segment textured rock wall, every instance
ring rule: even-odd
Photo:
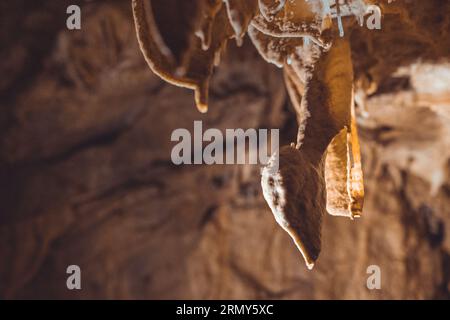
[[[287,97],[280,70],[264,62],[246,40],[242,48],[230,45],[224,60],[213,76],[209,113],[201,114],[193,107],[192,92],[165,84],[149,71],[137,44],[129,1],[101,1],[79,2],[83,9],[83,31],[65,30],[65,10],[70,1],[48,0],[39,5],[22,0],[0,4],[2,15],[0,69],[3,76],[0,80],[0,131],[0,298],[275,298],[290,299],[317,298],[350,299],[450,298],[450,269],[449,154],[450,111],[449,20],[445,13],[450,9],[446,1],[396,1],[391,7],[393,12],[383,16],[383,31],[371,31],[358,27],[352,30],[351,40],[358,88],[358,113],[365,174],[366,194],[364,217],[356,221],[325,216],[322,252],[314,271],[308,271],[288,236],[277,226],[262,196],[258,168],[253,166],[173,166],[170,160],[170,133],[177,128],[192,128],[194,120],[202,120],[205,127],[229,128],[266,127],[281,128],[282,144],[292,142],[296,134],[295,116]],[[66,287],[66,266],[77,263],[82,269],[82,291],[69,291]],[[380,265],[382,272],[382,290],[369,291],[366,287],[366,268],[372,264]]]

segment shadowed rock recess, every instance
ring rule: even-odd
[[[450,299],[450,7],[446,0],[342,1],[343,38],[336,19],[309,12],[304,0],[193,1],[165,0],[28,1],[20,0],[0,2],[0,74],[0,298],[237,299]],[[174,165],[171,160],[171,132],[178,128],[192,129],[194,120],[202,120],[204,128],[280,128],[280,171],[251,165]],[[376,4],[382,11],[382,30],[371,30],[358,24],[357,14],[344,6],[354,3]],[[73,3],[82,7],[82,30],[72,32],[66,28],[66,8]],[[78,264],[82,271],[82,291],[66,289],[67,265]],[[367,290],[368,266],[377,264],[382,272],[381,290]],[[287,196],[278,202],[280,187]]]

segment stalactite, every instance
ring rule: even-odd
[[[218,58],[227,41],[233,38],[240,44],[246,31],[264,60],[284,68],[285,80],[289,95],[296,111],[299,128],[296,143],[285,147],[273,155],[270,163],[262,171],[262,187],[264,196],[272,210],[276,220],[290,235],[301,252],[308,267],[312,268],[319,255],[321,246],[320,236],[322,216],[327,211],[331,214],[353,218],[361,216],[364,194],[358,136],[354,112],[353,71],[349,42],[344,33],[344,18],[355,15],[357,23],[362,21],[366,3],[362,0],[346,1],[346,5],[340,5],[338,1],[332,9],[328,0],[309,1],[305,0],[257,0],[245,1],[231,0],[215,1],[199,0],[191,2],[183,22],[175,29],[180,30],[178,37],[184,46],[171,43],[164,35],[171,34],[164,28],[173,28],[172,25],[158,25],[156,18],[165,12],[157,12],[152,0],[133,0],[134,15],[139,42],[143,53],[151,69],[168,82],[195,90],[197,108],[204,113],[207,109],[207,98],[208,84],[214,65],[218,65]],[[186,2],[173,0],[171,3],[174,11],[186,9]],[[337,26],[332,22],[337,18]]]

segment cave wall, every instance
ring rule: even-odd
[[[239,298],[248,299],[422,299],[450,297],[450,215],[449,152],[450,112],[449,19],[445,16],[447,1],[397,1],[398,11],[384,17],[382,30],[373,32],[362,28],[352,29],[351,40],[359,95],[358,118],[364,165],[366,196],[363,218],[354,221],[328,216],[324,218],[322,253],[314,270],[308,272],[292,241],[276,224],[262,196],[258,166],[174,166],[170,159],[171,148],[170,133],[177,128],[192,129],[194,120],[202,120],[205,127],[226,128],[280,128],[282,144],[291,143],[295,137],[297,124],[278,68],[263,61],[247,39],[241,49],[231,43],[221,64],[215,71],[210,92],[210,111],[202,115],[194,108],[191,91],[166,84],[148,69],[137,43],[129,1],[101,1],[79,2],[83,10],[82,31],[70,31],[65,28],[65,10],[70,2],[46,0],[39,5],[21,1],[2,3],[0,36],[2,47],[0,69],[5,76],[0,80],[0,202],[0,298],[79,298],[162,299],[166,298],[203,299]],[[69,291],[66,287],[66,266],[78,264],[82,271],[82,291]],[[382,273],[382,290],[368,290],[366,268],[374,264],[380,266]]]

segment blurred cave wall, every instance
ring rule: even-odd
[[[202,120],[206,128],[281,128],[281,144],[292,142],[296,133],[295,116],[286,94],[280,70],[262,60],[247,39],[241,49],[230,43],[225,59],[215,71],[212,84],[210,111],[202,115],[194,108],[192,92],[164,83],[149,70],[137,45],[130,1],[16,1],[1,1],[0,104],[0,298],[26,298],[213,299],[230,298],[257,299],[450,299],[450,161],[450,25],[448,0],[396,1],[397,12],[384,16],[381,32],[358,27],[350,32],[359,96],[358,115],[365,174],[366,199],[363,217],[355,221],[327,216],[324,220],[322,253],[314,270],[308,271],[290,238],[277,226],[261,192],[258,168],[253,166],[174,166],[170,160],[170,133],[177,128],[193,129],[193,120]],[[70,3],[82,6],[82,31],[70,31],[65,28],[66,8]],[[72,264],[80,265],[82,272],[82,290],[69,291],[66,287],[66,267]],[[379,265],[382,273],[382,289],[370,291],[366,286],[368,265]]]

